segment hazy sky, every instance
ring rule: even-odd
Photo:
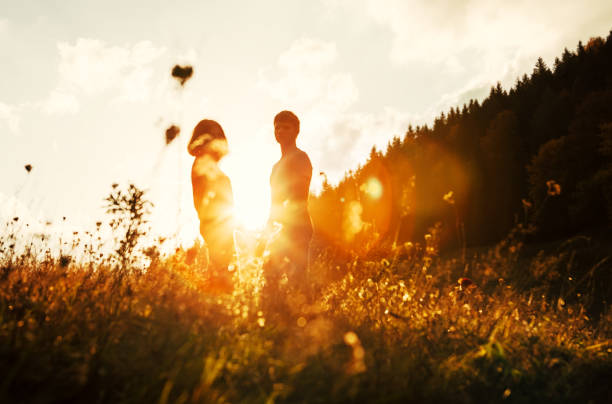
[[[586,43],[591,36],[607,36],[612,26],[612,1],[440,1],[356,0],[166,1],[0,0],[0,171],[0,213],[4,219],[17,215],[33,223],[68,218],[64,226],[82,230],[105,218],[101,206],[113,183],[128,184],[128,180],[145,189],[155,204],[153,223],[159,233],[179,232],[187,238],[197,235],[197,218],[192,206],[190,176],[191,159],[185,148],[194,125],[205,117],[220,122],[228,137],[231,153],[222,164],[234,184],[237,216],[251,226],[264,222],[267,212],[269,171],[281,154],[274,141],[272,119],[279,110],[292,109],[303,122],[297,144],[309,154],[314,165],[313,190],[320,186],[319,171],[325,171],[332,182],[365,160],[373,144],[383,148],[393,136],[402,136],[409,124],[430,123],[435,115],[472,98],[483,99],[498,80],[507,90],[521,74],[530,73],[539,55],[550,65],[565,47],[574,50],[579,39]],[[173,64],[193,64],[195,76],[182,87],[169,75]],[[171,123],[183,128],[179,137],[167,147],[163,134]],[[23,168],[26,163],[34,166],[30,174]]]

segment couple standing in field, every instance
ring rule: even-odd
[[[308,210],[308,199],[310,183],[312,175],[312,166],[308,155],[296,146],[296,141],[300,128],[300,122],[296,115],[290,111],[283,111],[274,116],[274,137],[281,147],[281,159],[274,165],[270,176],[271,196],[271,208],[265,234],[272,234],[275,227],[279,227],[278,233],[269,243],[270,256],[264,265],[264,273],[266,289],[275,296],[282,278],[286,276],[289,284],[293,289],[305,291],[309,289],[307,276],[309,244],[313,233],[312,223]],[[230,179],[219,169],[218,163],[228,152],[227,140],[221,126],[214,120],[202,120],[195,126],[188,148],[189,153],[195,157],[191,173],[194,203],[200,222],[200,233],[206,242],[209,252],[209,267],[228,279],[227,268],[234,254],[233,232],[234,228],[232,216],[233,196]]]

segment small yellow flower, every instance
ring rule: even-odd
[[[560,195],[561,191],[561,187],[557,182],[553,180],[550,180],[546,182],[547,188],[547,194],[551,196],[555,196]]]
[[[455,203],[454,199],[454,195],[453,191],[450,191],[443,196],[443,200],[451,205],[452,205]]]
[[[359,339],[357,335],[354,332],[350,331],[344,334],[344,341],[347,345],[352,346],[359,343]]]

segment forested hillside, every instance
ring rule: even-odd
[[[378,242],[404,242],[419,238],[438,222],[442,225],[443,246],[478,245],[498,241],[518,223],[533,223],[537,229],[536,237],[541,240],[568,236],[579,231],[610,228],[612,216],[612,31],[607,38],[591,38],[585,46],[580,41],[575,52],[565,49],[550,68],[540,57],[530,75],[523,75],[507,92],[499,83],[481,103],[475,100],[442,113],[434,120],[433,126],[409,127],[403,138],[394,138],[385,151],[373,149],[365,165],[347,173],[342,181],[334,187],[325,182],[323,191],[311,201],[311,210],[318,235],[322,240],[356,248],[374,239]],[[328,212],[343,212],[333,216]]]

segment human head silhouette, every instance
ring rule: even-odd
[[[274,118],[275,136],[276,139],[279,144],[284,145],[295,143],[298,134],[300,129],[300,122],[297,116],[292,111],[285,110],[278,113]]]
[[[219,123],[213,120],[205,119],[199,122],[195,127],[190,141],[188,145],[188,152],[192,155],[196,157],[207,155],[218,161],[229,152],[228,151],[227,140],[223,130]]]

